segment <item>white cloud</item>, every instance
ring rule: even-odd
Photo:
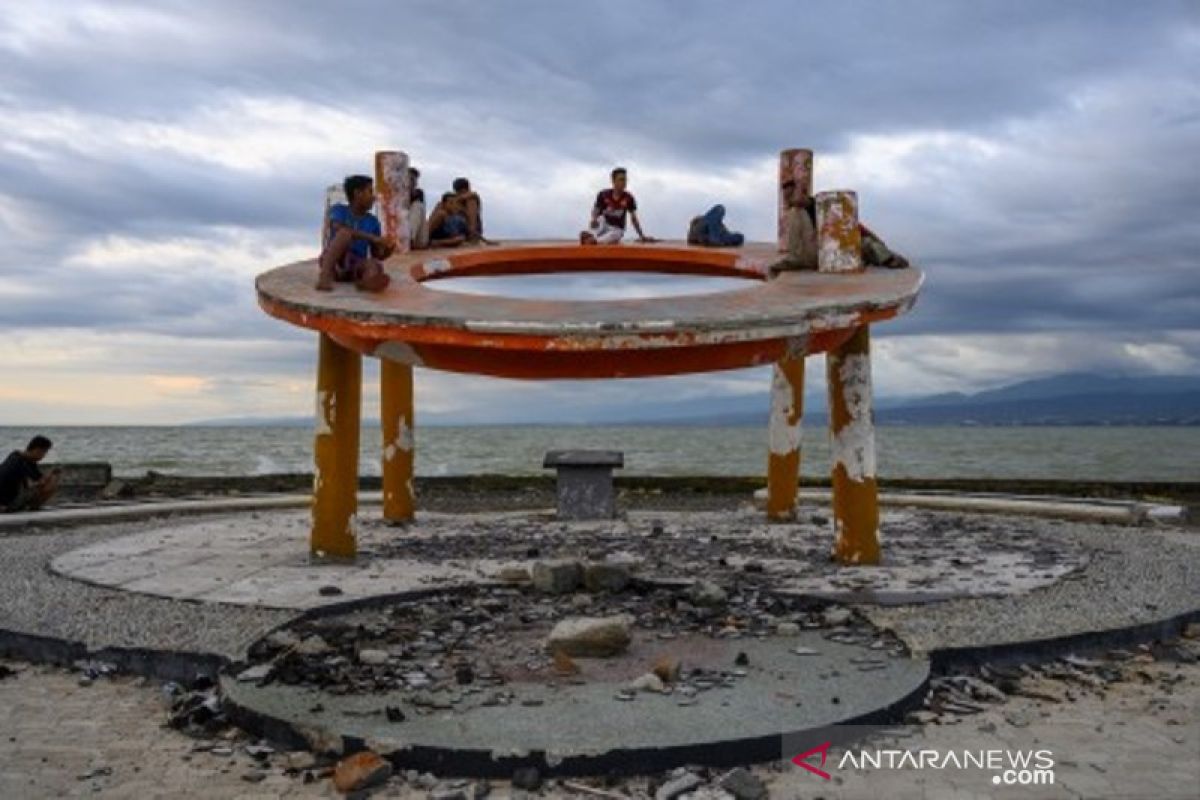
[[[313,336],[268,319],[255,307],[249,279],[266,267],[313,255],[323,187],[351,171],[370,172],[375,149],[409,151],[431,198],[462,173],[484,194],[487,229],[500,238],[574,236],[616,162],[628,167],[648,233],[681,238],[689,217],[721,201],[731,226],[758,240],[774,236],[776,156],[784,146],[817,148],[816,188],[856,188],[865,220],[929,271],[927,289],[912,318],[876,329],[876,383],[885,395],[978,389],[1060,371],[1193,372],[1200,356],[1200,231],[1192,220],[1200,195],[1190,164],[1200,146],[1200,32],[1195,15],[1168,5],[1087,14],[1059,6],[1034,12],[1005,6],[1003,27],[991,25],[992,13],[936,5],[894,10],[838,8],[812,14],[824,31],[799,51],[779,30],[797,21],[791,5],[764,3],[733,14],[720,5],[698,3],[684,16],[669,4],[619,3],[600,15],[553,3],[525,5],[523,12],[443,2],[405,9],[221,3],[170,6],[83,2],[0,7],[0,354],[8,368],[0,418],[177,421],[194,417],[308,413]],[[660,398],[752,394],[764,387],[764,369],[659,381],[529,384],[421,372],[419,408],[481,416],[496,408],[653,403]],[[380,29],[402,30],[365,48],[336,31],[347,13]],[[584,296],[628,297],[637,287],[596,279],[572,287]]]

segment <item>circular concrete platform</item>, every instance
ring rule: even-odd
[[[1047,532],[1048,523],[1035,520],[897,511],[884,514],[885,560],[879,567],[843,567],[829,560],[829,522],[818,514],[793,524],[767,524],[754,512],[632,513],[613,521],[559,523],[547,514],[521,512],[454,515],[428,513],[403,530],[372,520],[359,521],[360,557],[354,565],[311,564],[304,546],[310,517],[303,511],[275,511],[187,520],[168,520],[127,537],[102,541],[58,556],[50,565],[57,574],[103,586],[176,599],[294,609],[305,609],[440,587],[497,582],[512,568],[527,569],[539,561],[569,558],[585,561],[612,561],[628,566],[635,578],[654,583],[674,584],[702,577],[724,582],[732,577],[776,592],[838,601],[901,604],[954,598],[1013,595],[1048,586],[1083,568],[1090,560],[1086,547]]]
[[[1200,541],[1189,531],[942,511],[898,510],[884,515],[885,565],[844,569],[828,560],[828,518],[810,511],[792,525],[764,525],[754,511],[637,512],[603,523],[559,523],[547,512],[426,515],[408,530],[362,521],[363,558],[353,565],[310,565],[305,555],[308,513],[280,508],[164,519],[148,507],[145,520],[0,535],[0,559],[8,577],[0,587],[0,653],[60,661],[88,657],[183,680],[233,664],[223,682],[251,728],[267,735],[334,748],[370,744],[411,765],[447,772],[501,774],[524,762],[568,772],[655,769],[682,762],[730,763],[779,758],[779,737],[839,722],[870,721],[901,709],[930,666],[1076,652],[1169,634],[1200,615]],[[238,681],[244,665],[264,666],[262,644],[283,631],[354,621],[367,632],[403,629],[404,614],[381,626],[379,618],[402,607],[434,617],[419,626],[412,653],[387,651],[382,675],[358,671],[360,639],[335,643],[334,666],[347,671],[324,682],[296,675]],[[633,614],[635,643],[627,656],[602,665],[579,658],[580,675],[549,675],[543,638],[548,624],[567,615]],[[617,564],[635,578],[623,592],[550,595],[528,586],[530,565],[560,559]],[[701,692],[615,698],[662,650],[679,653],[711,681]],[[435,647],[457,639],[452,618],[478,598],[522,598],[521,625],[497,639]],[[408,680],[418,670],[445,684],[448,668],[466,656],[481,677],[485,654],[504,684],[421,685]],[[687,589],[697,578],[714,582],[729,595],[719,614],[710,617],[691,608]],[[663,630],[663,597],[686,624]],[[687,735],[692,730],[720,731],[721,741]],[[534,731],[559,731],[552,740]]]
[[[909,657],[901,644],[852,619],[825,619],[820,612],[773,607],[795,627],[782,635],[747,612],[749,597],[732,603],[728,612],[679,607],[674,590],[660,589],[595,596],[586,613],[606,616],[623,609],[631,613],[632,642],[624,653],[607,658],[575,658],[566,669],[546,652],[545,638],[555,622],[574,615],[571,600],[549,601],[535,592],[501,588],[477,589],[308,619],[273,634],[251,650],[251,665],[235,668],[221,680],[226,697],[250,723],[319,749],[342,750],[364,744],[406,767],[464,774],[507,776],[517,767],[531,766],[560,775],[659,770],[689,763],[725,765],[782,758],[783,737],[838,725],[895,720],[923,696],[929,661]],[[664,662],[680,661],[678,676],[664,685],[634,691],[630,683]],[[724,627],[726,613],[739,617],[742,627]]]

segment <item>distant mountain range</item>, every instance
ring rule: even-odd
[[[1200,376],[1112,376],[1085,374],[1067,374],[1027,381],[974,394],[950,393],[913,398],[876,398],[876,421],[882,425],[1200,425]],[[465,419],[455,414],[422,414],[422,425],[687,425],[691,426],[766,425],[769,400],[765,386],[762,395],[721,396],[662,402],[650,408],[540,410],[536,419],[515,415],[484,421]],[[313,424],[310,417],[241,417],[197,422],[200,426],[307,426]],[[806,395],[806,420],[821,421],[827,415],[822,395]]]

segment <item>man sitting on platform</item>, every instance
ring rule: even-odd
[[[788,180],[782,185],[785,201],[784,223],[785,231],[785,255],[769,267],[770,274],[775,275],[782,271],[797,270],[814,271],[818,269],[818,251],[815,206],[815,202],[796,181]],[[865,266],[881,266],[894,269],[907,268],[910,264],[904,257],[893,251],[872,231],[864,225],[860,224],[862,260]]]
[[[690,223],[686,240],[688,244],[711,247],[740,247],[744,242],[744,235],[739,232],[730,231],[724,222],[725,210],[724,205],[716,204],[704,214],[693,218]]]
[[[618,166],[611,171],[612,188],[600,191],[597,196],[591,214],[589,229],[580,233],[580,243],[584,245],[609,244],[619,244],[625,233],[626,215],[630,218],[639,238],[639,242],[650,243],[657,240],[644,234],[637,215],[637,204],[633,195],[626,190],[627,182],[627,170]]]
[[[316,289],[323,291],[331,291],[335,282],[353,282],[362,290],[377,292],[386,288],[390,281],[380,261],[394,252],[394,244],[383,237],[379,219],[370,211],[375,202],[372,178],[362,175],[352,175],[345,179],[343,186],[347,202],[336,204],[330,208],[326,236],[326,244],[319,261],[319,273]]]
[[[445,193],[429,219],[428,225],[430,233],[429,238],[430,245],[436,247],[453,247],[463,244],[498,244],[482,235],[481,197],[471,189],[468,179],[460,176],[453,181],[453,192]]]
[[[801,184],[793,180],[789,180],[782,184],[785,205],[784,216],[784,237],[785,256],[770,266],[770,271],[772,275],[782,271],[797,270],[815,271],[818,267],[816,226],[815,221],[815,206],[813,198],[806,192]]]
[[[418,185],[420,174],[419,170],[409,167],[409,174],[411,186],[409,204],[408,221],[410,249],[426,249],[429,245],[429,229],[427,221],[424,191]]]
[[[15,512],[39,510],[59,489],[60,471],[55,468],[43,475],[38,465],[52,447],[49,438],[39,435],[31,440],[24,451],[13,451],[0,465],[0,511]]]

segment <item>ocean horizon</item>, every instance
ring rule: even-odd
[[[1114,426],[1009,426],[1005,427],[884,425],[877,430],[879,475],[892,478],[933,479],[1024,479],[1112,481],[1200,481],[1200,427]],[[757,426],[432,425],[417,429],[416,473],[421,476],[486,474],[543,475],[542,458],[548,449],[610,449],[624,451],[626,468],[617,474],[638,475],[759,476],[765,474],[767,453],[766,430]],[[149,471],[187,476],[233,476],[312,472],[312,429],[293,425],[232,426],[0,426],[0,450],[18,449],[35,433],[45,433],[56,443],[48,460],[60,462],[106,461],[119,476],[138,477]],[[802,474],[812,477],[828,474],[829,452],[825,427],[814,425],[805,431],[802,446]],[[360,473],[369,476],[380,474],[380,435],[376,427],[364,425],[360,446]]]

